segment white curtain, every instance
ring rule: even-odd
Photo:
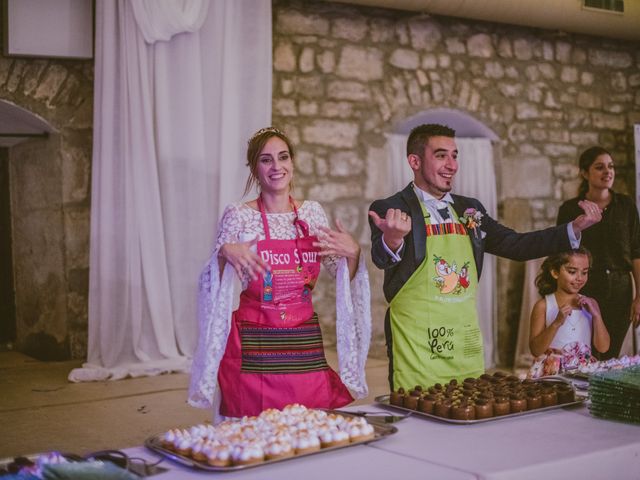
[[[459,169],[455,179],[454,193],[479,199],[492,217],[496,218],[497,206],[496,180],[493,159],[493,149],[490,140],[485,138],[456,138],[459,154]],[[482,275],[477,294],[477,299],[479,322],[484,342],[485,365],[488,369],[496,364],[496,328],[495,323],[497,315],[496,282],[496,258],[492,255],[486,255],[484,259]],[[390,189],[388,194],[401,190],[413,179],[413,174],[407,162],[406,155],[406,143],[408,136],[401,134],[387,134],[387,146],[390,158],[389,169]]]
[[[246,140],[252,132],[270,123],[272,67],[271,50],[271,0],[147,0],[105,0],[96,3],[96,48],[90,266],[88,363],[70,373],[70,379],[76,381],[144,375],[187,369],[197,342],[196,301],[198,275],[210,253],[218,218],[226,203],[240,199],[246,174]]]

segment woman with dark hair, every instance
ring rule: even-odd
[[[232,204],[227,207],[220,222],[214,251],[200,278],[199,305],[200,339],[193,361],[189,400],[193,406],[214,409],[214,416],[238,417],[256,415],[268,408],[281,408],[290,403],[299,403],[311,408],[337,408],[368,394],[364,370],[371,334],[370,299],[368,276],[360,246],[337,220],[337,230],[329,229],[326,214],[318,202],[293,198],[294,150],[289,138],[277,128],[269,127],[257,131],[248,142],[247,162],[250,172],[245,195],[256,185],[260,195],[251,201]],[[313,308],[312,293],[322,264],[336,280],[336,321],[339,376],[326,362],[318,317]],[[239,307],[232,312],[234,271],[242,285]]]
[[[600,307],[603,319],[611,338],[610,347],[608,351],[600,355],[601,359],[617,357],[631,321],[636,326],[640,320],[640,223],[637,210],[632,197],[615,192],[612,188],[615,177],[615,167],[611,154],[603,147],[595,146],[584,151],[579,160],[579,168],[582,180],[577,197],[564,202],[559,209],[557,224],[561,224],[572,220],[583,212],[578,205],[579,201],[586,199],[596,203],[603,213],[602,221],[583,231],[581,244],[591,252],[593,259],[593,264],[589,278],[583,290],[585,295],[595,298]],[[633,281],[635,281],[635,299],[634,294]]]

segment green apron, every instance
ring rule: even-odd
[[[431,224],[425,208],[421,203],[426,225],[426,258],[392,300],[390,304],[390,317],[393,358],[393,388],[411,388],[416,385],[428,386],[437,383],[445,383],[455,378],[461,381],[468,377],[477,377],[484,372],[483,344],[477,318],[476,297],[478,278],[470,240],[466,228],[456,220],[455,212],[451,211],[455,223]]]

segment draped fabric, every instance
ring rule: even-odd
[[[210,0],[130,0],[134,15],[139,29],[147,43],[154,43],[161,40],[166,41],[170,40],[173,35],[185,32],[195,32],[199,30],[206,19]]]
[[[453,193],[476,198],[481,201],[491,216],[495,218],[497,213],[497,200],[495,171],[493,163],[493,150],[490,139],[485,138],[455,138],[459,153],[459,169],[456,175]],[[482,274],[477,294],[478,318],[484,342],[485,367],[490,368],[496,364],[496,326],[497,310],[496,287],[496,258],[492,255],[485,255]],[[406,146],[408,135],[402,134],[387,134],[387,148],[391,159],[388,172],[389,186],[388,196],[404,188],[413,178],[413,173],[407,163]]]
[[[70,381],[124,378],[128,375],[150,375],[170,371],[187,371],[197,342],[197,295],[199,274],[209,255],[219,217],[225,205],[240,198],[246,176],[246,140],[255,130],[271,123],[271,0],[161,1],[104,0],[96,3],[96,47],[90,263],[88,363],[70,373]]]

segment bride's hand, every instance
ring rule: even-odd
[[[319,227],[323,234],[319,242],[314,242],[314,246],[320,248],[320,255],[331,255],[349,258],[357,260],[360,254],[360,247],[358,243],[344,227],[340,220],[336,220],[336,231],[324,226]]]
[[[270,266],[260,258],[260,256],[250,248],[257,245],[257,238],[247,242],[231,243],[227,243],[221,246],[219,253],[225,260],[231,264],[241,280],[246,272],[254,281],[259,276],[270,270]]]

